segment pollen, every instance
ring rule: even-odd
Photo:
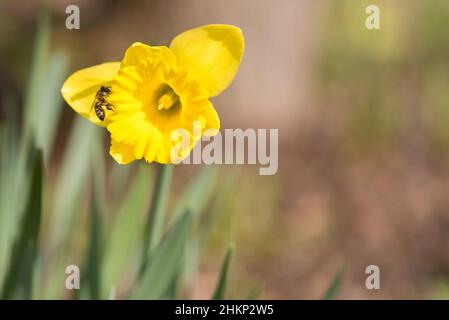
[[[179,97],[169,86],[161,95],[158,100],[158,102],[157,107],[159,111],[162,110],[168,110],[175,106],[181,101],[179,101]]]

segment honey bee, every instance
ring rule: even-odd
[[[113,110],[114,106],[107,101],[107,98],[112,91],[111,92],[111,87],[107,86],[101,86],[99,90],[97,91],[90,111],[89,114],[91,113],[93,108],[95,111],[95,113],[99,120],[104,121],[105,117],[105,112],[104,107],[108,110]]]

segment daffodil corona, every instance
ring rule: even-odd
[[[105,126],[110,133],[111,139],[110,155],[120,164],[126,164],[138,159],[144,159],[148,162],[171,163],[170,153],[176,144],[179,158],[187,157],[203,134],[213,135],[217,133],[220,127],[219,117],[209,99],[219,94],[229,86],[238,70],[244,49],[243,35],[239,28],[227,25],[209,25],[186,31],[174,38],[169,47],[161,46],[154,47],[138,42],[133,44],[127,49],[122,62],[109,62],[80,70],[72,74],[65,82],[61,90],[64,99],[75,111],[97,125]],[[110,106],[103,109],[104,117],[99,117],[91,110],[98,91],[102,86],[110,88],[110,92],[97,107]],[[190,132],[190,141],[179,148],[179,141],[173,138],[172,132],[179,129]],[[199,134],[192,129],[195,122],[202,124]]]

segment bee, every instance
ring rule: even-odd
[[[89,115],[92,111],[93,108],[95,111],[95,113],[99,120],[104,121],[105,117],[105,112],[104,107],[108,110],[113,110],[114,106],[107,101],[107,98],[112,91],[111,92],[111,87],[107,86],[101,86],[99,90],[96,93],[95,98],[92,104],[91,111],[90,109]]]

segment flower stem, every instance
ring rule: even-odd
[[[147,222],[144,233],[144,238],[142,252],[142,258],[141,273],[145,268],[148,257],[151,253],[158,245],[162,237],[163,230],[164,214],[166,210],[167,199],[169,194],[169,189],[173,171],[172,165],[166,165],[160,164],[157,168],[157,175],[153,192],[151,205]]]

